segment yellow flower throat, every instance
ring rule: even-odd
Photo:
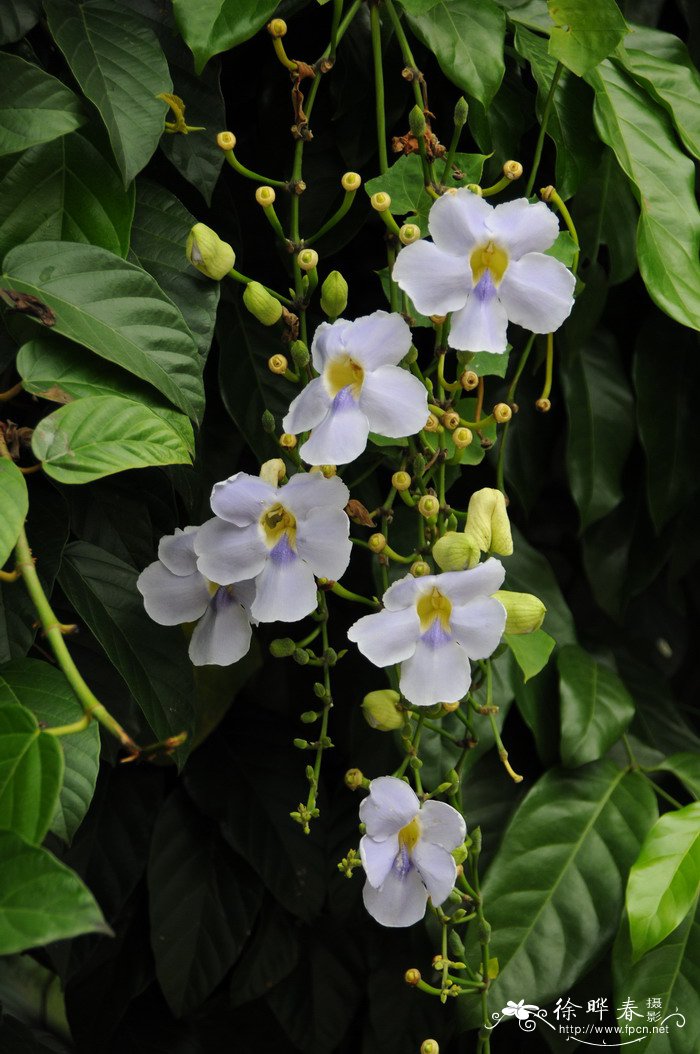
[[[480,246],[473,250],[470,257],[470,264],[472,272],[474,285],[476,286],[485,273],[489,271],[494,285],[498,286],[503,277],[509,262],[507,253],[490,240],[486,245]]]
[[[441,593],[435,586],[431,591],[423,595],[417,603],[417,611],[422,632],[426,632],[436,620],[440,622],[442,629],[449,633],[449,620],[452,606],[448,598]]]
[[[364,369],[347,354],[331,361],[325,369],[325,378],[331,397],[336,395],[344,388],[349,386],[355,399],[359,396],[364,379]]]
[[[260,520],[267,544],[271,549],[279,542],[286,533],[290,547],[295,548],[296,528],[296,518],[280,503],[276,503],[265,511]]]
[[[420,838],[420,822],[417,814],[411,821],[400,830],[398,835],[399,849],[405,848],[409,855],[415,847]]]

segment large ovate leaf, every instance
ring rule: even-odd
[[[3,864],[0,874],[0,955],[7,955],[90,932],[107,934],[111,933],[94,898],[75,872],[58,861],[51,853],[26,841],[13,831],[0,831],[0,854]]]
[[[561,649],[557,658],[560,681],[561,709],[561,754],[563,763],[568,766],[582,765],[602,757],[623,733],[634,716],[634,703],[623,683],[613,671],[596,660],[576,644]]]
[[[0,52],[0,156],[13,154],[70,133],[83,124],[86,119],[77,96],[63,83],[20,57],[6,52]]]
[[[173,0],[175,18],[181,34],[194,55],[196,72],[200,74],[210,58],[247,40],[263,27],[277,7],[277,0],[199,0],[195,5],[188,0]]]
[[[18,703],[0,704],[0,828],[13,831],[31,843],[40,843],[48,830],[57,805],[63,774],[63,756],[56,738],[41,731],[33,714]]]
[[[649,294],[662,310],[683,324],[696,329],[700,328],[700,269],[697,262],[700,243],[700,218],[694,192],[694,163],[679,149],[668,114],[656,105],[631,77],[609,60],[605,60],[587,77],[595,92],[594,118],[599,135],[612,149],[629,180],[639,202],[641,211],[637,239],[639,268]]]
[[[46,0],[45,7],[51,32],[87,98],[97,107],[107,129],[114,154],[126,187],[146,164],[154,152],[164,128],[166,104],[156,96],[173,89],[166,61],[157,40],[149,28],[131,13],[107,0],[92,0],[79,6],[67,0]]]
[[[25,478],[13,461],[8,458],[0,457],[0,504],[2,511],[0,518],[0,568],[7,561],[14,547],[28,512],[28,496]]]
[[[636,50],[633,46],[623,51],[621,57],[627,70],[669,114],[685,146],[696,158],[700,156],[700,73],[690,64],[686,65],[677,61],[670,61],[642,50]]]
[[[543,631],[539,629],[529,634],[504,634],[504,641],[510,649],[521,671],[526,682],[539,673],[547,663],[556,643],[553,638]]]
[[[700,800],[700,758],[697,754],[683,751],[666,758],[657,766],[657,770],[668,772],[674,775],[685,787],[696,800]]]
[[[630,873],[627,888],[626,903],[634,959],[638,959],[665,939],[682,921],[694,905],[700,892],[700,802],[695,802],[676,811],[667,813],[660,818],[648,834]]]
[[[4,45],[18,41],[34,26],[41,16],[42,5],[40,0],[8,0],[0,6],[0,45]]]
[[[392,199],[391,212],[396,215],[410,214],[410,220],[417,223],[423,235],[428,236],[428,221],[430,209],[434,201],[425,190],[425,182],[419,154],[402,155],[384,174],[367,181],[364,185],[366,193],[370,196],[380,191],[388,193]],[[444,185],[451,187],[457,187],[480,182],[486,155],[457,153],[450,171],[445,176]],[[436,172],[442,177],[443,162],[439,159],[436,163]]]
[[[47,663],[31,659],[14,661],[0,668],[0,705],[15,703],[27,708],[43,724],[49,727],[63,726],[77,721],[83,716],[83,711],[67,681],[60,671]],[[57,741],[63,751],[65,765],[58,803],[50,824],[50,830],[69,843],[87,811],[93,796],[99,767],[100,739],[97,723],[93,721],[84,730],[59,737]]]
[[[13,289],[31,294],[49,306],[56,314],[55,330],[151,384],[171,402],[195,420],[200,418],[203,410],[202,365],[194,340],[180,312],[163,293],[149,274],[103,249],[92,246],[58,242],[38,242],[13,249],[5,258],[3,283]]]
[[[628,31],[627,24],[614,0],[547,0],[549,14],[555,24],[550,33],[549,53],[578,76],[582,76],[614,52]]]
[[[156,465],[189,464],[194,444],[191,424],[185,416],[169,409],[157,410],[119,396],[96,396],[77,400],[62,407],[40,421],[33,434],[31,448],[49,476],[63,483],[86,483],[117,472]]]
[[[577,229],[583,254],[591,259],[597,259],[601,245],[606,246],[609,259],[607,268],[610,285],[624,281],[637,271],[636,244],[636,233],[639,215],[639,209],[626,178],[610,149],[606,147],[601,161],[596,170],[578,190],[572,206],[572,213]]]

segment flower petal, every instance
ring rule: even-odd
[[[559,226],[557,218],[544,202],[529,203],[525,197],[497,205],[487,220],[486,226],[496,242],[506,250],[511,262],[516,261],[525,254],[532,252],[544,253],[555,241],[559,232]]]
[[[197,571],[196,556],[194,549],[194,538],[199,528],[194,526],[188,526],[184,530],[176,529],[174,534],[161,538],[158,548],[158,557],[168,570],[177,575],[190,575]]]
[[[268,550],[263,540],[260,527],[257,522],[245,527],[239,527],[215,517],[203,524],[198,533],[196,543],[199,571],[211,581],[221,585],[225,585],[253,578],[263,570],[268,554]]]
[[[451,702],[461,699],[466,693],[471,682],[470,667],[466,652],[454,641],[447,640],[436,644],[428,640],[420,639],[412,657],[401,663],[400,690],[409,701],[419,706],[428,706],[440,702]]]
[[[256,579],[256,594],[251,609],[252,616],[260,622],[296,622],[312,612],[317,604],[317,591],[313,573],[310,567],[288,548],[276,555],[272,555],[267,561],[263,570]]]
[[[347,635],[349,640],[356,643],[361,653],[375,665],[385,667],[409,658],[413,655],[420,633],[420,622],[415,606],[397,611],[382,611],[362,617],[349,628]]]
[[[369,315],[357,319],[349,325],[344,334],[344,342],[347,353],[367,371],[373,371],[382,366],[395,366],[409,351],[412,341],[411,331],[404,319],[396,312],[390,313],[382,310],[378,310]]]
[[[399,851],[398,835],[395,834],[379,842],[366,835],[360,841],[359,847],[362,863],[369,883],[376,888],[382,885],[394,864],[395,859]]]
[[[368,795],[360,804],[359,813],[360,819],[365,825],[366,831],[370,838],[381,841],[394,836],[419,813],[420,803],[415,793],[405,781],[391,776],[382,776],[371,781]]]
[[[422,836],[421,840],[433,843],[449,851],[453,850],[464,842],[466,835],[466,825],[464,819],[456,809],[444,802],[433,800],[428,800],[421,806],[420,821]]]
[[[427,892],[416,868],[412,867],[405,875],[393,868],[380,888],[376,889],[367,881],[363,889],[363,899],[367,912],[380,924],[387,927],[408,927],[423,919],[427,902]]]
[[[451,893],[456,879],[456,865],[449,851],[439,845],[420,839],[413,851],[413,861],[428,892],[434,905],[442,904]]]
[[[161,625],[173,626],[199,619],[208,606],[210,597],[206,581],[202,575],[197,571],[189,575],[175,575],[159,561],[155,561],[143,570],[137,580],[137,587],[143,598],[145,610],[151,619]]]
[[[506,334],[508,318],[504,307],[500,301],[487,271],[478,284],[470,294],[464,307],[453,314],[448,341],[449,345],[457,350],[484,351],[498,354],[506,350],[507,344]]]
[[[349,520],[342,508],[320,507],[315,509],[305,518],[297,523],[296,545],[298,554],[309,566],[315,575],[335,581],[343,575],[349,564],[352,545],[349,538]]]
[[[421,240],[402,248],[392,270],[392,277],[411,299],[418,311],[424,314],[445,314],[463,307],[472,285],[472,276],[468,259],[463,255],[458,257],[445,252],[427,241]]]
[[[395,366],[382,366],[365,377],[359,399],[359,406],[368,419],[370,430],[380,435],[392,438],[400,438],[414,435],[423,428],[428,418],[427,391],[421,382],[406,370]]]
[[[215,515],[239,527],[244,527],[259,521],[265,509],[279,500],[276,488],[260,478],[244,472],[239,472],[228,479],[215,484],[211,496],[211,507]]]
[[[456,606],[465,604],[475,599],[485,596],[490,596],[500,588],[505,577],[505,569],[500,561],[492,557],[470,569],[454,572],[445,572],[435,577],[435,584],[446,597]],[[427,582],[427,578],[419,581]]]
[[[494,212],[493,207],[480,196],[463,187],[453,194],[445,194],[431,207],[428,220],[430,233],[435,243],[440,249],[463,259],[468,256],[476,245],[488,240],[487,224]]]
[[[240,660],[249,650],[251,638],[251,628],[247,615],[238,601],[224,588],[220,588],[211,599],[206,611],[193,632],[189,647],[189,656],[195,666],[211,665],[228,666]]]
[[[312,380],[293,400],[286,415],[283,420],[283,428],[285,432],[295,434],[311,429],[320,423],[328,412],[332,401],[326,390],[321,378],[317,377]]]
[[[510,321],[537,333],[547,333],[556,331],[570,314],[574,301],[575,276],[561,262],[552,257],[537,253],[529,253],[508,266],[498,289],[498,294]]]
[[[315,331],[311,347],[312,364],[318,373],[322,374],[327,361],[331,358],[346,354],[345,345],[345,338],[347,331],[351,324],[348,320],[339,318],[333,323],[323,322],[319,324]]]
[[[300,456],[308,463],[313,465],[334,464],[345,464],[359,457],[366,447],[369,430],[369,424],[366,417],[348,391],[344,389],[335,397],[331,409],[326,417],[312,432],[309,438],[300,448]]]
[[[424,593],[437,584],[437,576],[426,576],[418,579],[408,573],[404,578],[398,580],[391,585],[384,594],[382,601],[385,609],[389,611],[400,611],[408,607],[414,606],[419,595]]]
[[[287,484],[280,490],[278,500],[299,519],[308,515],[311,510],[321,507],[335,507],[343,509],[349,500],[349,491],[338,475],[326,479],[321,473],[307,473],[299,472],[290,478]]]
[[[453,607],[450,616],[450,626],[454,637],[464,650],[470,659],[481,659],[490,656],[499,644],[505,628],[506,612],[502,604],[492,597],[484,597],[472,601],[467,604]]]

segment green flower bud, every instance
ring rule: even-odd
[[[534,632],[541,627],[547,609],[541,600],[532,594],[500,590],[493,595],[506,609],[507,618],[504,632],[508,634],[526,634]]]
[[[282,304],[274,297],[258,282],[252,281],[247,284],[243,294],[243,301],[249,312],[260,322],[266,326],[274,325],[282,316]]]
[[[293,657],[295,662],[302,666],[308,664],[310,658],[309,653],[305,650],[300,648],[296,648],[293,653]]]
[[[509,555],[513,553],[512,535],[504,497],[500,490],[489,488],[483,488],[472,495],[468,506],[465,533],[483,552],[493,552],[503,555]]]
[[[469,567],[475,566],[479,559],[479,547],[475,545],[472,539],[463,533],[449,531],[441,538],[437,540],[433,547],[432,554],[435,561],[442,571],[459,571]]]
[[[276,426],[274,415],[269,410],[265,410],[261,417],[262,428],[267,434],[271,434],[275,432]]]
[[[186,244],[186,255],[189,262],[197,269],[211,279],[219,281],[233,268],[235,261],[235,254],[233,248],[227,243],[221,240],[215,232],[203,223],[197,223],[192,228],[188,236]]]
[[[432,1039],[425,1039],[421,1045],[420,1050],[420,1054],[439,1054],[439,1045],[437,1041]]]
[[[454,124],[461,128],[466,124],[468,115],[468,104],[465,98],[463,96],[458,99],[454,109]]]
[[[358,790],[363,784],[364,777],[362,771],[356,768],[352,768],[347,771],[344,778],[345,785],[352,790]]]
[[[427,494],[422,496],[418,503],[418,510],[421,516],[427,519],[437,516],[440,508],[440,503],[437,497],[433,495]]]
[[[331,318],[336,318],[341,315],[347,306],[348,294],[348,284],[338,271],[332,271],[322,284],[320,301],[321,307],[325,314]]]
[[[305,711],[300,716],[301,723],[312,724],[319,718],[320,714],[314,711]]]
[[[468,853],[467,847],[463,844],[453,850],[451,854],[456,864],[461,864],[467,859]]]
[[[409,113],[409,127],[414,136],[418,139],[422,139],[426,130],[426,124],[424,111],[416,104]]]
[[[269,646],[270,654],[276,658],[280,658],[289,657],[293,655],[296,649],[296,644],[291,638],[279,638],[272,641]]]
[[[306,367],[310,360],[310,355],[309,350],[303,341],[297,340],[290,345],[290,350],[294,363],[297,368],[302,369]]]
[[[367,694],[364,699],[362,705],[363,714],[367,722],[371,727],[380,731],[392,731],[402,727],[403,723],[403,715],[399,707],[400,695],[395,691],[387,689],[374,691]]]

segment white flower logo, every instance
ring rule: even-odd
[[[517,1002],[508,999],[506,1007],[503,1008],[502,1013],[504,1016],[517,1018],[519,1020],[526,1020],[530,1017],[531,1013],[535,1013],[541,1008],[532,1004],[525,1004],[524,999]]]

